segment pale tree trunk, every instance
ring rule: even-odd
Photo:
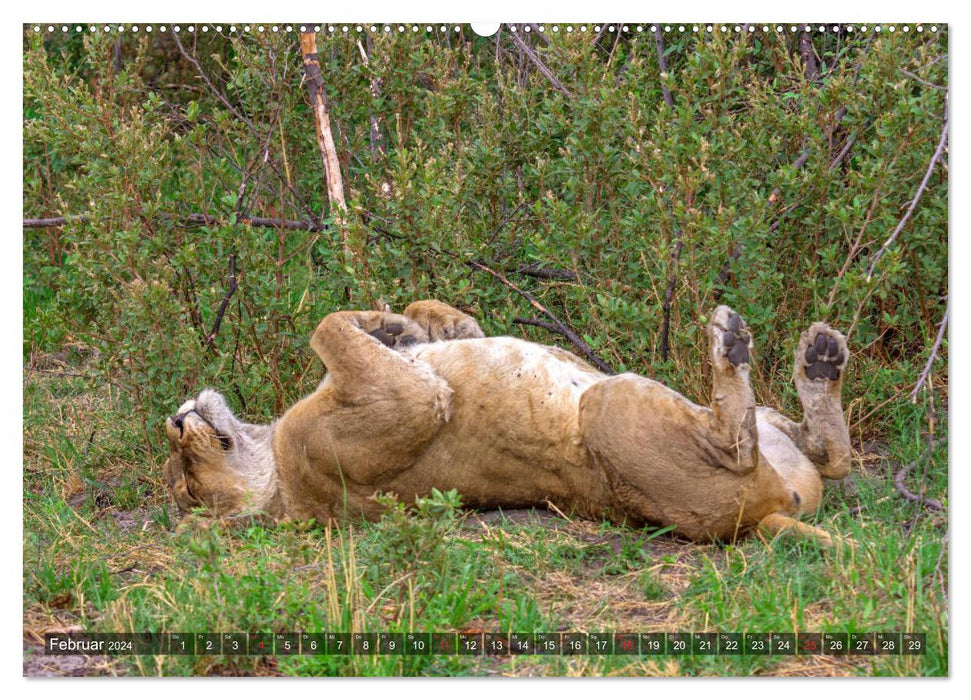
[[[351,265],[358,260],[349,238],[347,208],[344,193],[344,188],[335,143],[328,113],[327,100],[322,78],[316,44],[316,34],[312,32],[300,32],[300,44],[305,73],[305,82],[314,116],[317,139],[324,167],[328,198],[335,227],[339,233],[343,250],[345,264]]]

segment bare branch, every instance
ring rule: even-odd
[[[305,74],[305,82],[313,114],[318,145],[324,165],[326,186],[328,197],[334,219],[340,234],[346,264],[350,264],[357,259],[349,239],[346,223],[347,207],[344,195],[344,189],[337,152],[329,117],[326,93],[324,88],[316,44],[316,33],[312,32],[301,32],[299,39]]]
[[[535,23],[530,23],[529,26],[534,33],[533,35],[537,37],[547,46],[551,43],[551,39],[547,36],[545,32],[540,31],[539,25]]]
[[[71,215],[63,217],[23,219],[23,228],[39,228],[58,227],[66,225],[69,223],[77,223],[87,221],[88,217],[85,213],[80,215]]]
[[[214,341],[219,331],[222,321],[232,297],[238,287],[236,276],[236,254],[231,254],[229,258],[229,263],[230,267],[227,290],[221,303],[213,322],[212,328],[206,339],[207,344],[211,349],[214,345]]]
[[[819,71],[812,42],[812,35],[810,31],[804,31],[800,34],[799,43],[799,48],[805,69],[805,76],[808,82],[814,82],[819,76]]]
[[[886,251],[894,242],[910,218],[927,187],[931,175],[937,163],[944,151],[947,141],[949,122],[945,107],[945,114],[939,142],[918,189],[907,210],[893,232],[877,252],[870,266],[867,277],[868,284],[872,279],[873,273],[879,261]]]
[[[545,307],[532,295],[511,282],[501,273],[495,271],[480,262],[474,260],[466,262],[469,266],[487,273],[497,280],[523,297],[537,310],[551,320],[556,332],[567,338],[588,360],[602,371],[608,374],[614,374],[613,369],[593,353],[591,349],[578,335]]]
[[[242,217],[237,220],[236,224],[261,228],[270,228],[318,232],[328,230],[329,226],[316,221],[293,220],[265,217]],[[39,219],[23,219],[23,228],[40,228],[64,226],[70,223],[88,221],[88,214]],[[185,225],[229,225],[226,221],[214,216],[203,213],[192,213],[180,219],[181,223]],[[169,215],[162,215],[163,219]]]
[[[918,393],[928,378],[931,368],[936,358],[945,333],[948,322],[949,312],[949,302],[939,327],[937,336],[932,348],[927,362],[918,380],[911,393],[911,398],[912,402],[916,402]]]
[[[548,67],[543,62],[532,47],[531,47],[520,37],[518,32],[509,32],[522,54],[526,56],[548,80],[552,84],[554,88],[568,97],[573,98],[573,93],[569,90],[559,81]]]
[[[661,353],[662,361],[667,361],[669,354],[669,339],[671,311],[677,279],[677,271],[683,247],[682,233],[679,228],[674,233],[675,242],[668,267],[668,280],[663,308],[663,314],[661,334]],[[674,110],[673,97],[664,82],[668,69],[664,48],[661,26],[659,24],[654,27],[655,42],[661,76],[661,86],[664,99],[670,110]]]
[[[929,87],[940,90],[947,90],[947,87],[930,82],[924,79],[909,71],[901,69],[901,72],[913,79]]]
[[[667,75],[668,70],[667,61],[664,52],[663,37],[660,25],[656,25],[654,34],[660,72]],[[661,86],[664,99],[669,108],[673,109],[674,105],[673,98],[669,90],[664,81],[664,75],[662,75],[661,82]]]

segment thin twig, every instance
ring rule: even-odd
[[[472,260],[467,263],[471,267],[485,272],[527,300],[536,309],[552,321],[556,332],[567,338],[588,359],[602,371],[608,374],[615,374],[614,370],[607,364],[593,353],[590,347],[571,329],[544,306],[532,295],[511,282],[502,274],[477,261]]]
[[[857,135],[855,131],[847,138],[843,147],[839,153],[829,165],[829,170],[833,170],[841,164],[848,154],[857,139]]]
[[[492,245],[499,234],[506,225],[528,204],[525,202],[521,202],[512,212],[507,215],[493,233],[486,245]]]
[[[927,380],[932,366],[936,358],[945,333],[948,322],[949,312],[949,301],[939,327],[937,336],[931,351],[927,363],[911,393],[911,401],[916,402],[919,391]]]
[[[320,232],[329,229],[328,225],[315,221],[291,220],[272,217],[245,217],[240,219],[235,223],[260,228],[272,228],[292,230],[303,230],[313,232]],[[226,225],[226,222],[207,214],[193,213],[184,218],[185,223],[191,225]]]

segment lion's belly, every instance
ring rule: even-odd
[[[543,347],[513,338],[452,340],[417,347],[412,355],[428,363],[453,389],[451,417],[412,469],[400,475],[395,485],[401,495],[430,482],[440,489],[457,488],[469,506],[510,506],[540,504],[549,499],[555,503],[572,502],[578,483],[590,483],[589,475],[580,474],[591,469],[579,434],[578,411],[581,394],[602,376]]]
[[[799,494],[799,513],[806,513],[815,511],[821,501],[823,488],[821,478],[818,471],[809,459],[801,452],[787,435],[764,419],[758,418],[757,422],[759,441],[759,450],[763,458],[781,478],[788,490]]]

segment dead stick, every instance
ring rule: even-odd
[[[572,330],[537,300],[534,296],[512,283],[501,273],[495,271],[483,264],[474,260],[467,263],[471,267],[481,270],[489,274],[494,278],[523,297],[536,309],[552,321],[558,333],[564,336],[576,347],[596,366],[602,371],[608,374],[615,374],[614,370],[602,360],[596,356],[587,344]]]

